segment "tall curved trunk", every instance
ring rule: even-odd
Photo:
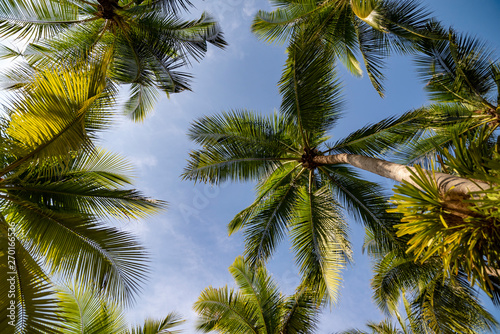
[[[359,155],[349,154],[342,153],[342,154],[319,156],[313,157],[313,162],[320,165],[331,164],[347,164],[390,179],[400,182],[405,181],[418,187],[418,185],[412,180],[410,170],[417,171],[414,167],[398,164],[383,160]],[[474,181],[443,173],[434,173],[427,171],[430,177],[434,176],[439,189],[443,193],[450,193],[460,195],[464,195],[472,192],[484,190],[491,188],[489,184],[484,182]]]

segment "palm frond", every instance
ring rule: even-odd
[[[492,64],[496,63],[496,57],[487,44],[476,38],[466,35],[460,35],[450,30],[448,40],[433,41],[429,40],[421,40],[420,45],[421,51],[416,57],[417,68],[429,91],[432,99],[441,102],[458,102],[473,106],[481,110],[490,109],[493,95],[496,100],[496,92],[491,91],[494,84],[492,74]],[[442,27],[436,25],[433,29],[441,34],[445,33]]]
[[[79,7],[66,1],[60,1],[8,0],[2,0],[0,3],[0,34],[4,37],[14,36],[16,38],[26,40],[36,40],[42,38],[49,38],[55,35],[62,30],[74,24],[80,23],[82,19],[79,15]]]
[[[437,151],[436,147],[446,148],[450,148],[452,143],[452,134],[463,134],[471,131],[491,121],[492,117],[488,115],[477,115],[468,107],[458,103],[438,103],[422,108],[422,113],[427,122],[422,125],[427,127],[427,131],[423,131],[423,135],[416,140],[409,141],[395,153],[396,158],[403,164],[412,164],[416,162],[428,160],[436,155]]]
[[[317,325],[319,320],[318,305],[315,301],[314,294],[310,289],[303,287],[299,287],[296,293],[286,299],[284,304],[285,314],[281,322],[280,328],[280,332],[292,334],[307,333],[312,333],[317,329]]]
[[[400,252],[390,252],[378,259],[374,267],[375,275],[371,284],[374,291],[374,298],[377,305],[381,310],[388,314],[392,313],[397,310],[398,302],[404,291],[411,291],[420,285],[430,281],[439,273],[440,267],[439,262],[434,260],[423,263],[415,263],[412,258],[401,256]]]
[[[426,110],[422,108],[407,112],[400,116],[395,116],[389,117],[379,122],[365,126],[332,144],[324,153],[343,153],[364,155],[371,156],[379,156],[396,151],[404,144],[414,140],[415,138],[419,138],[430,124],[429,117]]]
[[[172,329],[178,326],[185,322],[179,314],[173,312],[170,313],[164,318],[160,320],[146,319],[142,326],[136,326],[131,329],[130,334],[179,334],[183,331],[179,330],[174,330]]]
[[[144,43],[148,45],[153,45],[155,49],[164,51],[161,53],[173,57],[193,58],[198,61],[206,53],[208,44],[223,48],[227,45],[220,27],[214,19],[208,13],[203,13],[199,19],[190,21],[183,21],[174,15],[165,16],[157,12],[152,12],[145,15],[141,16],[138,22],[137,28],[145,39]],[[147,29],[140,28],[147,27]]]
[[[259,11],[254,19],[252,26],[252,31],[260,38],[268,42],[275,42],[281,44],[290,38],[293,32],[294,25],[303,21],[317,8],[315,1],[306,0],[306,1],[287,2],[286,7],[276,8],[273,12]]]
[[[258,195],[255,201],[250,206],[243,210],[234,217],[228,225],[228,231],[230,235],[238,231],[242,228],[246,226],[248,221],[253,218],[258,210],[267,205],[268,199],[272,196],[274,192],[288,184],[295,185],[305,170],[298,165],[294,166],[287,164],[277,169],[266,178],[259,183],[257,187]]]
[[[271,172],[281,165],[281,161],[294,160],[294,156],[286,159],[289,149],[296,150],[292,144],[289,131],[280,131],[285,120],[277,115],[269,119],[259,116],[247,111],[237,111],[209,117],[204,117],[194,123],[188,133],[192,140],[202,145],[203,149],[191,151],[188,166],[184,169],[183,178],[198,181],[219,183],[228,179],[239,180],[258,179],[262,176]],[[292,123],[287,128],[293,131],[294,127]],[[286,148],[286,144],[290,144],[290,148]]]
[[[435,21],[430,11],[418,0],[404,0],[390,1],[383,1],[381,7],[383,26],[390,33],[391,44],[398,52],[405,53],[414,53],[419,41],[437,41],[446,39],[446,34],[442,34],[429,28]]]
[[[248,263],[244,261],[243,257],[237,257],[234,263],[230,266],[229,270],[240,292],[247,297],[251,304],[256,307],[259,327],[263,327],[265,332],[273,332],[278,326],[279,319],[277,317],[281,299],[281,295],[276,284],[271,278],[264,267],[253,269]]]
[[[3,175],[28,162],[49,157],[67,156],[68,151],[75,151],[92,148],[91,140],[95,137],[95,132],[106,127],[110,117],[109,111],[112,105],[114,92],[110,92],[107,88],[102,67],[96,67],[89,70],[79,69],[75,71],[63,70],[48,70],[40,72],[34,79],[33,83],[24,87],[17,97],[13,98],[10,103],[10,119],[6,132],[12,144],[13,152],[17,157],[16,161],[2,169],[1,174]]]
[[[158,93],[155,87],[149,87],[135,83],[131,85],[131,94],[129,98],[126,102],[124,107],[124,111],[126,115],[135,121],[139,121],[144,119],[148,113],[152,111],[158,98]]]
[[[10,203],[7,219],[12,222],[21,237],[20,241],[35,258],[43,259],[43,265],[50,269],[50,274],[55,274],[62,279],[76,279],[81,284],[85,283],[120,304],[127,305],[132,302],[147,274],[147,255],[143,248],[131,234],[95,222],[93,218],[82,214],[54,212],[9,196]]]
[[[245,334],[257,334],[259,324],[257,307],[245,296],[241,293],[226,287],[217,289],[210,287],[203,290],[200,296],[194,305],[194,309],[199,315],[196,328],[199,331],[207,333],[215,330],[222,334],[240,333]]]
[[[105,299],[102,295],[95,291],[85,289],[81,286],[77,286],[72,288],[61,288],[58,294],[59,306],[59,314],[63,320],[54,330],[58,330],[65,334],[74,334],[87,333],[91,334],[108,333],[124,333],[126,326],[124,319],[124,315],[121,309],[110,301]]]
[[[335,74],[332,55],[324,50],[319,40],[309,40],[304,36],[293,41],[292,45],[288,49],[288,58],[279,84],[282,101],[280,110],[283,115],[299,127],[305,146],[312,149],[314,145],[310,141],[314,135],[326,131],[332,127],[339,118],[342,104],[340,93],[340,85]]]
[[[359,23],[356,29],[359,49],[364,61],[368,76],[373,86],[382,98],[384,95],[384,89],[382,84],[385,78],[384,74],[382,72],[385,66],[384,60],[387,56],[389,52],[389,44],[384,34],[377,30],[371,28],[365,23]]]
[[[247,259],[252,265],[259,264],[264,264],[272,255],[276,247],[285,236],[288,230],[289,223],[292,218],[294,204],[297,199],[297,182],[303,173],[290,166],[278,170],[270,177],[266,181],[266,186],[272,189],[264,189],[263,193],[251,208],[252,212],[250,216],[238,223],[244,228],[245,244],[245,255]],[[235,219],[230,223],[235,224]],[[231,229],[234,230],[234,224]]]
[[[316,297],[320,300],[326,297],[333,302],[337,300],[339,286],[341,279],[340,275],[341,271],[350,260],[352,251],[347,235],[347,227],[343,217],[338,210],[338,206],[326,187],[313,191],[301,187],[300,192],[300,197],[296,205],[294,220],[290,223],[291,229],[292,247],[296,254],[296,259],[303,277],[304,284],[315,287]]]
[[[0,256],[1,262],[0,267],[3,273],[0,285],[0,325],[3,330],[12,332],[16,331],[20,333],[34,332],[39,333],[51,331],[53,325],[61,320],[57,313],[58,309],[56,291],[49,278],[43,270],[39,262],[32,257],[30,253],[18,240],[14,228],[7,229],[5,220],[2,224],[2,231],[0,235]]]
[[[470,284],[465,275],[459,275],[451,280],[443,280],[439,278],[424,286],[421,289],[416,295],[414,300],[411,305],[412,311],[412,316],[417,324],[426,326],[435,333],[444,333],[457,332],[464,333],[493,332],[497,330],[499,325],[492,315],[478,302],[477,291],[471,288]]]
[[[159,10],[176,14],[180,11],[185,10],[194,5],[188,0],[134,0],[134,3],[138,6],[137,11],[154,10]]]
[[[333,196],[338,200],[347,213],[359,222],[365,225],[377,238],[378,247],[390,248],[396,242],[394,224],[399,222],[399,215],[391,214],[386,211],[389,207],[386,196],[384,196],[384,190],[377,184],[369,181],[363,180],[353,168],[333,165],[320,167],[320,171],[324,174],[326,184],[329,186]]]

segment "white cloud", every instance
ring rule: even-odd
[[[147,168],[151,168],[157,166],[158,162],[157,157],[151,154],[144,154],[146,155],[136,156],[129,156],[128,159],[135,167],[140,169],[142,170]]]

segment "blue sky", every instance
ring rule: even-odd
[[[203,115],[210,115],[225,110],[244,108],[268,114],[281,105],[277,87],[285,59],[284,47],[266,45],[250,33],[251,20],[258,9],[271,9],[266,0],[213,0],[195,2],[197,9],[190,12],[193,17],[206,10],[218,19],[225,33],[229,45],[225,52],[212,47],[203,61],[189,69],[194,75],[193,92],[186,92],[161,99],[152,115],[143,124],[136,124],[124,119],[103,136],[102,145],[127,157],[136,167],[136,187],[150,196],[169,201],[169,210],[146,221],[127,223],[125,227],[138,233],[153,256],[151,279],[129,314],[132,321],[140,321],[146,317],[161,317],[172,311],[180,312],[188,321],[184,327],[187,333],[194,333],[194,314],[192,307],[202,289],[209,286],[219,287],[233,283],[227,269],[243,250],[242,234],[227,237],[226,225],[235,214],[250,204],[254,197],[252,184],[226,184],[218,188],[180,180],[180,175],[185,165],[189,150],[196,146],[187,139],[186,131],[191,121]],[[345,84],[346,113],[331,135],[337,139],[370,122],[375,122],[390,115],[396,115],[425,104],[426,96],[408,57],[392,57],[388,63],[385,99],[381,99],[371,86],[367,78],[356,79],[344,74]],[[319,333],[330,333],[353,327],[361,327],[369,320],[377,321],[384,317],[372,302],[369,284],[371,276],[370,259],[360,252],[364,233],[362,226],[349,218],[356,262],[346,270],[339,304],[329,309],[325,309],[321,320]],[[445,0],[435,1],[425,0],[429,8],[446,24],[486,39],[499,51],[500,0]],[[291,293],[300,281],[286,242],[280,248],[268,268],[285,293]],[[489,301],[484,302],[500,320],[500,310],[494,310]],[[392,188],[391,182],[366,176]]]

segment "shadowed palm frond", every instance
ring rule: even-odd
[[[39,261],[35,260],[30,253],[17,238],[14,227],[8,228],[7,222],[2,218],[0,240],[0,257],[1,263],[0,267],[2,271],[0,286],[0,325],[3,330],[12,332],[16,329],[20,333],[25,333],[29,330],[33,332],[49,332],[54,324],[61,320],[57,313],[57,304],[56,291],[49,278],[41,267]]]

